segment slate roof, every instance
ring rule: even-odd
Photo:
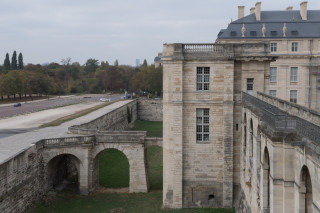
[[[265,23],[266,31],[266,37],[264,37],[268,39],[281,38],[320,38],[320,10],[308,10],[307,15],[307,20],[305,21],[301,20],[300,11],[261,11],[261,21],[256,21],[255,15],[254,13],[237,20],[230,23],[227,29],[222,29],[218,35],[218,39],[262,39],[262,27]],[[246,37],[242,37],[241,30],[243,23],[246,29],[245,36]],[[286,23],[287,31],[286,37],[283,37],[283,30],[284,23]]]

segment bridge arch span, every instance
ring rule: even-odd
[[[91,152],[91,156],[89,159],[89,164],[90,166],[89,171],[90,175],[89,184],[91,191],[95,190],[99,184],[99,170],[98,157],[101,152],[108,149],[115,149],[120,151],[127,157],[129,164],[129,192],[147,192],[149,188],[147,179],[148,180],[146,168],[146,160],[144,144],[142,143],[135,143],[125,142],[121,143],[111,142],[106,142],[104,143],[99,143],[94,146]]]

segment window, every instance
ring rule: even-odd
[[[254,83],[254,79],[252,78],[248,78],[247,81],[247,93],[251,95],[253,95]]]
[[[276,82],[277,80],[277,67],[270,67],[270,82]]]
[[[208,67],[197,67],[197,90],[209,90],[210,73],[210,68]]]
[[[297,79],[298,75],[297,77],[298,73],[298,67],[291,67],[290,72],[290,82],[297,82]]]
[[[196,141],[199,142],[208,142],[209,140],[209,109],[204,108],[204,109],[199,108],[201,109],[196,109],[196,133],[197,131],[196,137]]]
[[[274,90],[269,90],[269,95],[272,96],[276,97],[276,92],[278,91]]]
[[[277,31],[271,31],[271,35],[274,36],[276,36],[278,34]]]
[[[292,52],[297,52],[298,50],[298,43],[296,42],[292,42]]]
[[[297,90],[290,90],[290,102],[297,103]]]
[[[271,47],[270,51],[273,52],[277,52],[277,43],[271,43],[270,47]]]

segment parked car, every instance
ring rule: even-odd
[[[15,102],[14,107],[20,107],[21,105],[21,103],[19,102],[17,103],[16,104]]]
[[[100,98],[100,101],[105,102],[110,102],[110,99],[104,98]]]

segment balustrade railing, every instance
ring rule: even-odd
[[[186,53],[219,53],[232,52],[232,48],[231,47],[227,48],[223,45],[217,44],[183,44],[183,52]]]

